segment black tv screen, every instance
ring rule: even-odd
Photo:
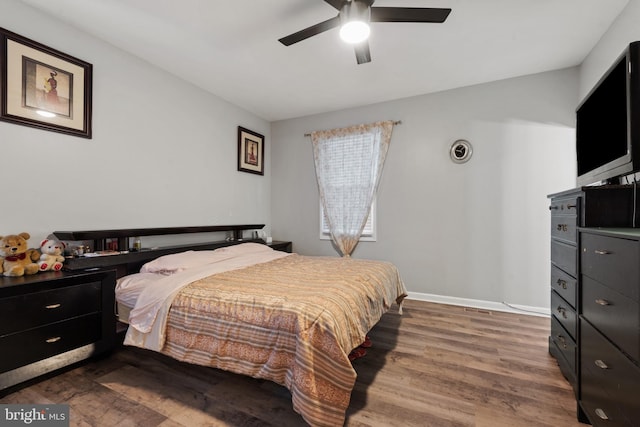
[[[577,115],[576,139],[581,142],[577,145],[578,169],[578,175],[583,175],[625,155],[627,151],[627,118],[626,61],[622,60],[618,63],[607,77],[585,101],[579,109]]]
[[[579,185],[587,185],[597,183],[614,181],[621,176],[638,171],[639,160],[633,157],[640,156],[640,152],[634,152],[634,142],[640,134],[636,129],[640,124],[640,120],[635,118],[634,111],[640,111],[636,106],[640,96],[637,92],[639,87],[638,64],[640,43],[634,41],[621,55],[584,99],[577,109],[576,124],[577,181]]]

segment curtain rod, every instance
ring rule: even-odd
[[[394,121],[393,124],[396,125],[402,124],[402,121],[398,120],[400,121]],[[304,136],[306,137],[310,137],[311,135],[311,133],[305,133]]]

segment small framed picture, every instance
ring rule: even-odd
[[[262,175],[264,175],[264,136],[239,126],[238,129],[238,171],[247,172]]]
[[[91,139],[92,65],[88,63],[4,29],[0,27],[0,120],[8,122]]]

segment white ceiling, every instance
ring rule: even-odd
[[[335,16],[338,12],[322,0],[22,0],[23,2],[135,55],[267,120],[273,121],[336,110],[579,65],[629,1],[627,0],[378,0],[374,6],[445,7],[453,10],[443,24],[395,23],[373,23],[370,41],[371,63],[357,65],[352,47],[342,43],[334,29],[288,47],[277,42],[279,38]]]

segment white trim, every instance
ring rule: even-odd
[[[376,211],[377,203],[377,197],[374,195],[369,215],[362,234],[358,241],[377,241]],[[319,199],[320,221],[320,232],[319,236],[321,240],[331,240],[331,237],[321,201]]]
[[[484,310],[505,312],[543,317],[550,317],[550,309],[545,307],[538,307],[510,304],[511,303],[471,299],[431,294],[412,292],[408,292],[408,299],[460,306],[470,307]]]

